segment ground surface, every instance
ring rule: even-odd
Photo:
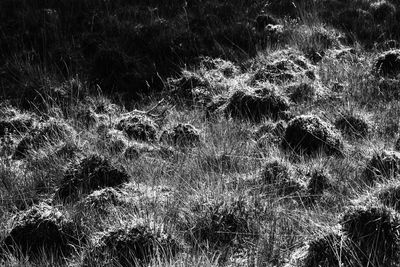
[[[389,266],[399,266],[400,262],[400,203],[400,141],[399,137],[400,89],[400,6],[398,1],[250,1],[169,1],[168,5],[156,1],[40,0],[3,0],[0,5],[0,263],[5,266]]]

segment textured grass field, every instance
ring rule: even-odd
[[[400,6],[398,1],[223,1],[127,1],[73,0],[51,1],[2,0],[0,7],[0,266],[274,266],[295,267],[342,266],[399,266],[400,240],[400,141],[399,137],[400,95],[400,49],[399,38]]]

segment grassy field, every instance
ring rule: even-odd
[[[395,0],[245,1],[174,0],[170,1],[86,0],[1,0],[0,8],[0,266],[278,266],[289,267],[350,266],[400,266],[400,141],[399,137],[400,117],[400,2]]]

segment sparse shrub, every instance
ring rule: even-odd
[[[142,141],[150,142],[156,140],[157,126],[154,121],[150,118],[146,116],[142,115],[130,115],[120,119],[120,120],[115,128],[126,133],[128,137],[134,139]]]
[[[47,122],[42,124],[28,132],[28,133],[19,143],[17,147],[13,156],[16,159],[21,159],[25,157],[29,150],[34,149],[39,149],[47,143],[55,143],[65,139],[70,138],[76,134],[75,130],[65,122],[54,119],[52,119]]]
[[[379,55],[374,64],[374,68],[373,71],[379,75],[386,77],[392,77],[397,76],[400,72],[400,51],[398,50],[389,50]]]
[[[386,179],[392,178],[398,174],[400,170],[400,153],[393,151],[383,151],[380,153],[378,152],[374,154],[370,160],[367,164],[366,168],[363,175],[368,183],[373,182],[377,180]]]
[[[80,163],[75,166],[71,166],[64,176],[56,193],[55,198],[64,201],[73,201],[81,194],[88,194],[96,190],[107,187],[116,187],[128,182],[130,178],[126,171],[121,166],[117,166],[113,164],[107,159],[98,155],[92,155],[83,159]]]
[[[72,253],[75,247],[79,245],[84,240],[79,228],[67,215],[55,208],[43,203],[34,206],[28,210],[19,214],[14,217],[12,230],[7,235],[2,244],[4,249],[9,251],[16,255],[22,254],[33,260],[40,258],[44,255],[51,257],[58,257],[62,258]]]
[[[343,263],[346,267],[349,263],[350,249],[350,244],[346,237],[336,233],[332,233],[317,239],[310,242],[307,254],[304,260],[304,267],[315,267],[320,266],[333,267],[342,266]]]
[[[388,209],[380,207],[354,207],[347,211],[343,216],[341,222],[343,232],[348,236],[351,241],[353,250],[356,252],[359,259],[363,266],[371,265],[374,266],[397,266],[399,263],[399,254],[400,248],[398,227],[400,227],[398,216]]]
[[[171,130],[173,131],[164,131],[160,138],[162,142],[173,145],[182,147],[193,146],[198,145],[200,142],[200,138],[199,131],[193,126],[189,124],[178,124]]]
[[[116,265],[125,267],[132,266],[143,266],[149,263],[151,259],[157,255],[164,259],[168,259],[174,256],[179,250],[180,246],[177,240],[176,240],[169,234],[157,229],[153,230],[145,225],[138,224],[122,229],[116,229],[105,232],[97,244],[91,250],[86,253],[83,263],[83,266],[95,266],[99,265],[112,266],[116,266]]]
[[[323,152],[329,155],[334,154],[341,154],[343,149],[343,143],[341,135],[337,132],[332,125],[313,115],[302,115],[295,118],[288,122],[288,125],[285,132],[284,139],[282,142],[284,149],[298,153],[304,153],[308,155],[318,152]]]
[[[369,122],[367,120],[360,116],[349,114],[342,114],[335,122],[335,126],[342,131],[342,133],[346,134],[350,136],[355,137],[365,138],[369,134],[371,130],[371,126]]]
[[[290,103],[286,97],[276,92],[277,89],[273,87],[269,88],[264,88],[253,91],[246,90],[241,90],[237,91],[231,96],[225,109],[225,112],[227,115],[237,119],[241,119],[248,120],[254,122],[261,122],[262,119],[269,118],[274,120],[279,118],[286,111],[290,108]]]

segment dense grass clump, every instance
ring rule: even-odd
[[[162,141],[175,146],[182,146],[180,147],[193,146],[198,145],[200,142],[200,135],[198,130],[193,126],[189,124],[178,124],[171,130],[167,130],[162,133],[161,138],[160,136],[161,140]]]
[[[248,206],[241,201],[236,202],[206,203],[200,203],[194,205],[181,223],[187,234],[187,239],[197,245],[204,246],[214,249],[239,245],[245,240],[252,237],[252,234],[255,234],[251,220],[251,213]]]
[[[379,56],[376,61],[374,66],[375,70],[379,75],[388,77],[393,76],[397,76],[400,72],[400,51],[398,50],[390,50],[380,55]]]
[[[121,166],[116,166],[107,159],[98,155],[90,155],[84,159],[75,166],[71,166],[70,170],[65,174],[56,193],[56,199],[59,199],[63,201],[69,201],[74,200],[82,194],[87,194],[92,192],[97,189],[108,187],[119,186],[129,181],[129,175]]]
[[[384,151],[380,153],[379,152],[375,153],[368,163],[366,168],[364,172],[365,177],[367,182],[372,182],[377,180],[388,179],[395,177],[399,171],[399,165],[400,153],[393,151]]]
[[[339,129],[345,134],[355,137],[364,138],[370,133],[372,127],[371,127],[370,123],[360,116],[357,116],[349,114],[347,114],[340,116],[335,122],[335,126]]]
[[[252,91],[238,91],[233,94],[230,98],[228,104],[225,109],[226,115],[234,117],[232,118],[244,119],[256,122],[260,122],[263,118],[267,118],[276,119],[280,117],[284,116],[284,112],[288,110],[290,103],[284,95],[281,95],[272,88],[264,88]]]
[[[30,150],[34,149],[38,149],[43,147],[47,144],[53,144],[65,139],[73,137],[75,134],[75,130],[71,126],[64,122],[56,119],[52,119],[45,123],[41,124],[38,128],[34,128],[27,133],[19,143],[16,149],[14,154],[14,158],[19,159],[24,158]]]
[[[302,115],[295,118],[290,121],[289,122],[285,132],[284,139],[282,143],[284,147],[290,151],[298,153],[313,154],[319,152],[323,152],[329,154],[340,154],[343,148],[343,141],[341,135],[336,131],[332,125],[315,116],[310,115],[306,116]]]
[[[310,175],[310,179],[307,186],[308,192],[311,196],[312,198],[316,198],[324,193],[324,191],[332,187],[332,180],[331,176],[324,170],[322,169],[318,169],[313,171]]]
[[[79,231],[79,227],[65,214],[56,208],[43,203],[34,206],[28,210],[17,215],[14,219],[13,226],[11,230],[3,241],[2,245],[2,249],[10,252],[17,256],[27,256],[31,259],[40,260],[42,256],[53,257],[57,257],[61,258],[74,252],[75,246],[79,246],[83,241],[83,233]]]
[[[120,266],[142,266],[150,262],[151,258],[155,257],[158,255],[163,258],[169,258],[175,255],[179,250],[179,243],[170,235],[159,230],[151,230],[147,225],[132,225],[126,229],[119,229],[111,230],[103,234],[98,243],[85,256],[83,266],[93,266],[99,264],[109,266],[117,265]]]
[[[350,210],[345,213],[342,219],[342,225],[344,233],[349,237],[352,242],[354,249],[358,256],[363,266],[370,264],[387,266],[395,266],[399,263],[399,259],[398,255],[400,247],[400,243],[399,234],[397,230],[399,226],[399,220],[396,214],[385,208],[375,207],[371,207],[367,208],[363,207],[359,207]]]
[[[130,115],[121,119],[118,123],[116,127],[117,129],[122,131],[126,133],[128,137],[134,139],[142,141],[154,141],[156,137],[157,130],[157,126],[152,119],[142,115]]]
[[[310,242],[306,257],[304,261],[304,267],[324,266],[331,267],[339,266],[343,263],[346,267],[350,262],[348,262],[351,251],[350,250],[350,244],[346,237],[341,236],[340,234],[332,233]]]

